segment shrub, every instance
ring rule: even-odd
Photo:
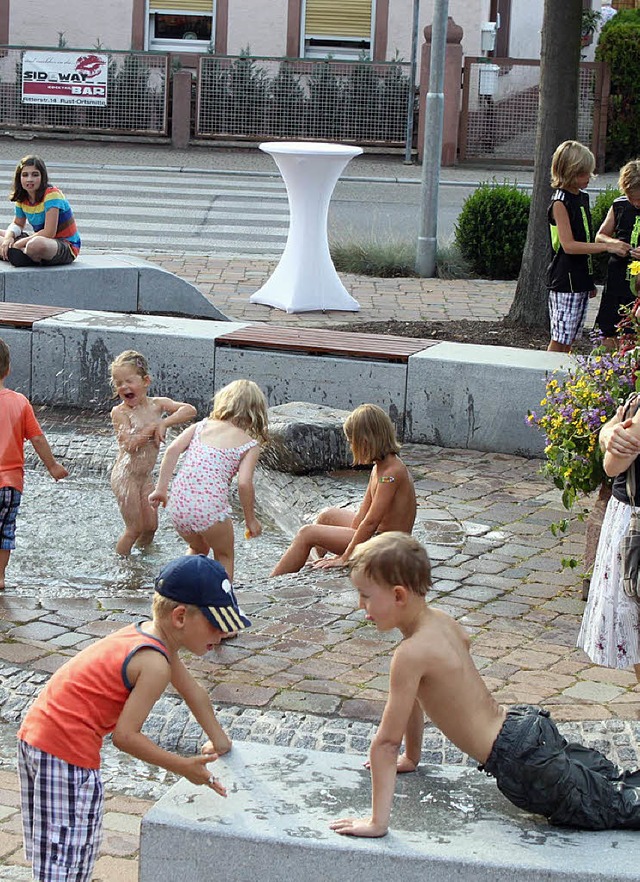
[[[620,191],[616,187],[609,186],[595,198],[591,211],[594,236],[602,224],[614,200],[621,195]],[[593,255],[594,273],[596,282],[603,283],[606,279],[607,267],[609,256],[608,252],[603,254]]]
[[[608,63],[611,75],[607,133],[606,166],[608,170],[614,170],[637,155],[637,134],[640,123],[640,99],[638,91],[638,82],[640,82],[640,54],[637,49],[640,42],[640,10],[619,11],[602,29],[595,55],[597,61],[604,61]]]
[[[474,273],[484,278],[516,279],[519,273],[526,237],[531,198],[516,187],[508,184],[494,185],[485,182],[465,200],[455,230],[455,241],[464,257],[469,263]]]

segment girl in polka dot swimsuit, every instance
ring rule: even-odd
[[[207,555],[211,550],[233,581],[234,557],[234,537],[229,500],[229,488],[233,478],[238,475],[238,492],[245,519],[247,539],[261,534],[262,527],[255,515],[253,478],[262,442],[267,439],[267,404],[263,393],[254,382],[246,380],[237,380],[226,386],[215,395],[210,416],[185,430],[169,445],[163,458],[156,487],[149,497],[151,506],[166,505],[176,531],[189,544],[189,553]],[[169,494],[169,483],[182,452],[184,457]]]

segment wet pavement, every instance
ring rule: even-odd
[[[553,537],[548,526],[563,514],[559,494],[539,473],[540,462],[506,455],[407,444],[402,455],[414,474],[419,505],[417,535],[428,546],[434,565],[433,603],[458,618],[472,634],[474,659],[499,701],[541,703],[551,710],[566,734],[602,748],[625,765],[635,765],[640,724],[640,690],[632,672],[594,667],[574,645],[582,611],[579,571],[559,570],[562,557],[582,556],[584,525],[576,521],[566,537]],[[136,560],[124,574],[111,550],[119,523],[97,503],[113,506],[106,476],[114,451],[107,415],[77,415],[42,409],[39,414],[54,450],[72,470],[70,482],[54,485],[31,460],[16,549],[8,573],[9,588],[0,599],[0,879],[29,879],[21,853],[17,783],[13,769],[14,734],[22,712],[51,673],[83,646],[127,622],[145,617],[154,567],[181,550],[164,527],[149,558]],[[348,578],[340,572],[305,573],[271,580],[267,577],[285,538],[272,526],[273,537],[238,544],[237,579],[241,601],[255,627],[203,659],[188,659],[190,669],[209,691],[223,724],[234,738],[365,755],[384,702],[393,635],[380,635],[361,619]],[[356,280],[363,312],[347,317],[351,322],[410,316],[409,303],[415,303],[416,317],[492,319],[507,312],[514,283],[423,280]],[[108,743],[104,753],[104,775],[109,794],[105,838],[95,880],[136,880],[139,818],[174,778],[118,753]],[[236,318],[308,325],[344,322],[342,314],[290,316],[266,307],[248,308],[248,295],[260,285],[272,266],[153,255],[154,261],[194,280],[215,303]],[[273,473],[258,475],[257,492],[262,508],[275,511],[278,498],[290,500],[289,530],[326,504],[345,504],[362,496],[363,473],[345,473],[299,478]],[[196,750],[201,735],[176,697],[167,694],[153,711],[146,730],[168,749]],[[465,763],[467,759],[428,726],[423,755],[424,762]],[[74,523],[87,516],[80,502],[83,493],[97,504],[87,506],[95,521],[87,539],[78,542]],[[21,574],[21,541],[26,548]]]

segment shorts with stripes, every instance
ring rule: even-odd
[[[561,344],[570,345],[581,335],[584,326],[589,300],[589,292],[567,293],[550,290],[548,300],[551,329],[551,339]]]
[[[100,771],[71,765],[18,739],[18,763],[25,858],[31,862],[34,879],[40,882],[90,882],[102,837],[102,825],[104,798]]]
[[[16,519],[22,495],[20,491],[12,487],[0,487],[0,550],[13,550],[15,547],[15,533]]]

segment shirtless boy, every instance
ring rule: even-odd
[[[364,404],[354,410],[345,421],[343,429],[352,450],[354,465],[373,465],[364,499],[358,511],[347,508],[330,508],[320,513],[314,524],[302,526],[292,543],[272,572],[271,577],[296,572],[305,565],[311,551],[314,547],[322,559],[328,551],[337,556],[319,560],[313,565],[317,568],[345,567],[356,547],[376,534],[392,530],[411,533],[416,515],[416,497],[411,475],[399,456],[400,448],[393,424],[387,414],[378,405]]]
[[[196,410],[192,405],[163,397],[148,397],[147,393],[152,380],[144,355],[128,349],[119,355],[111,364],[111,381],[115,392],[122,401],[111,410],[111,417],[118,444],[118,453],[111,474],[111,485],[126,528],[116,544],[116,553],[128,556],[134,545],[146,546],[152,542],[158,525],[157,511],[149,504],[148,497],[153,489],[152,471],[158,457],[159,447],[165,436],[168,427],[191,421],[196,415]]]
[[[351,577],[359,595],[359,605],[380,631],[400,630],[404,638],[395,651],[391,665],[388,700],[369,753],[372,782],[372,815],[366,819],[341,818],[330,825],[339,834],[367,837],[383,837],[388,831],[397,771],[414,771],[420,759],[425,713],[450,741],[478,762],[481,770],[494,777],[501,792],[518,807],[544,815],[553,824],[587,829],[640,828],[640,772],[624,773],[597,751],[566,742],[545,710],[530,706],[517,706],[507,711],[491,697],[471,658],[469,636],[451,616],[427,606],[424,595],[431,586],[430,562],[423,547],[409,535],[390,532],[359,545],[350,560]],[[404,752],[397,756],[404,737]]]

